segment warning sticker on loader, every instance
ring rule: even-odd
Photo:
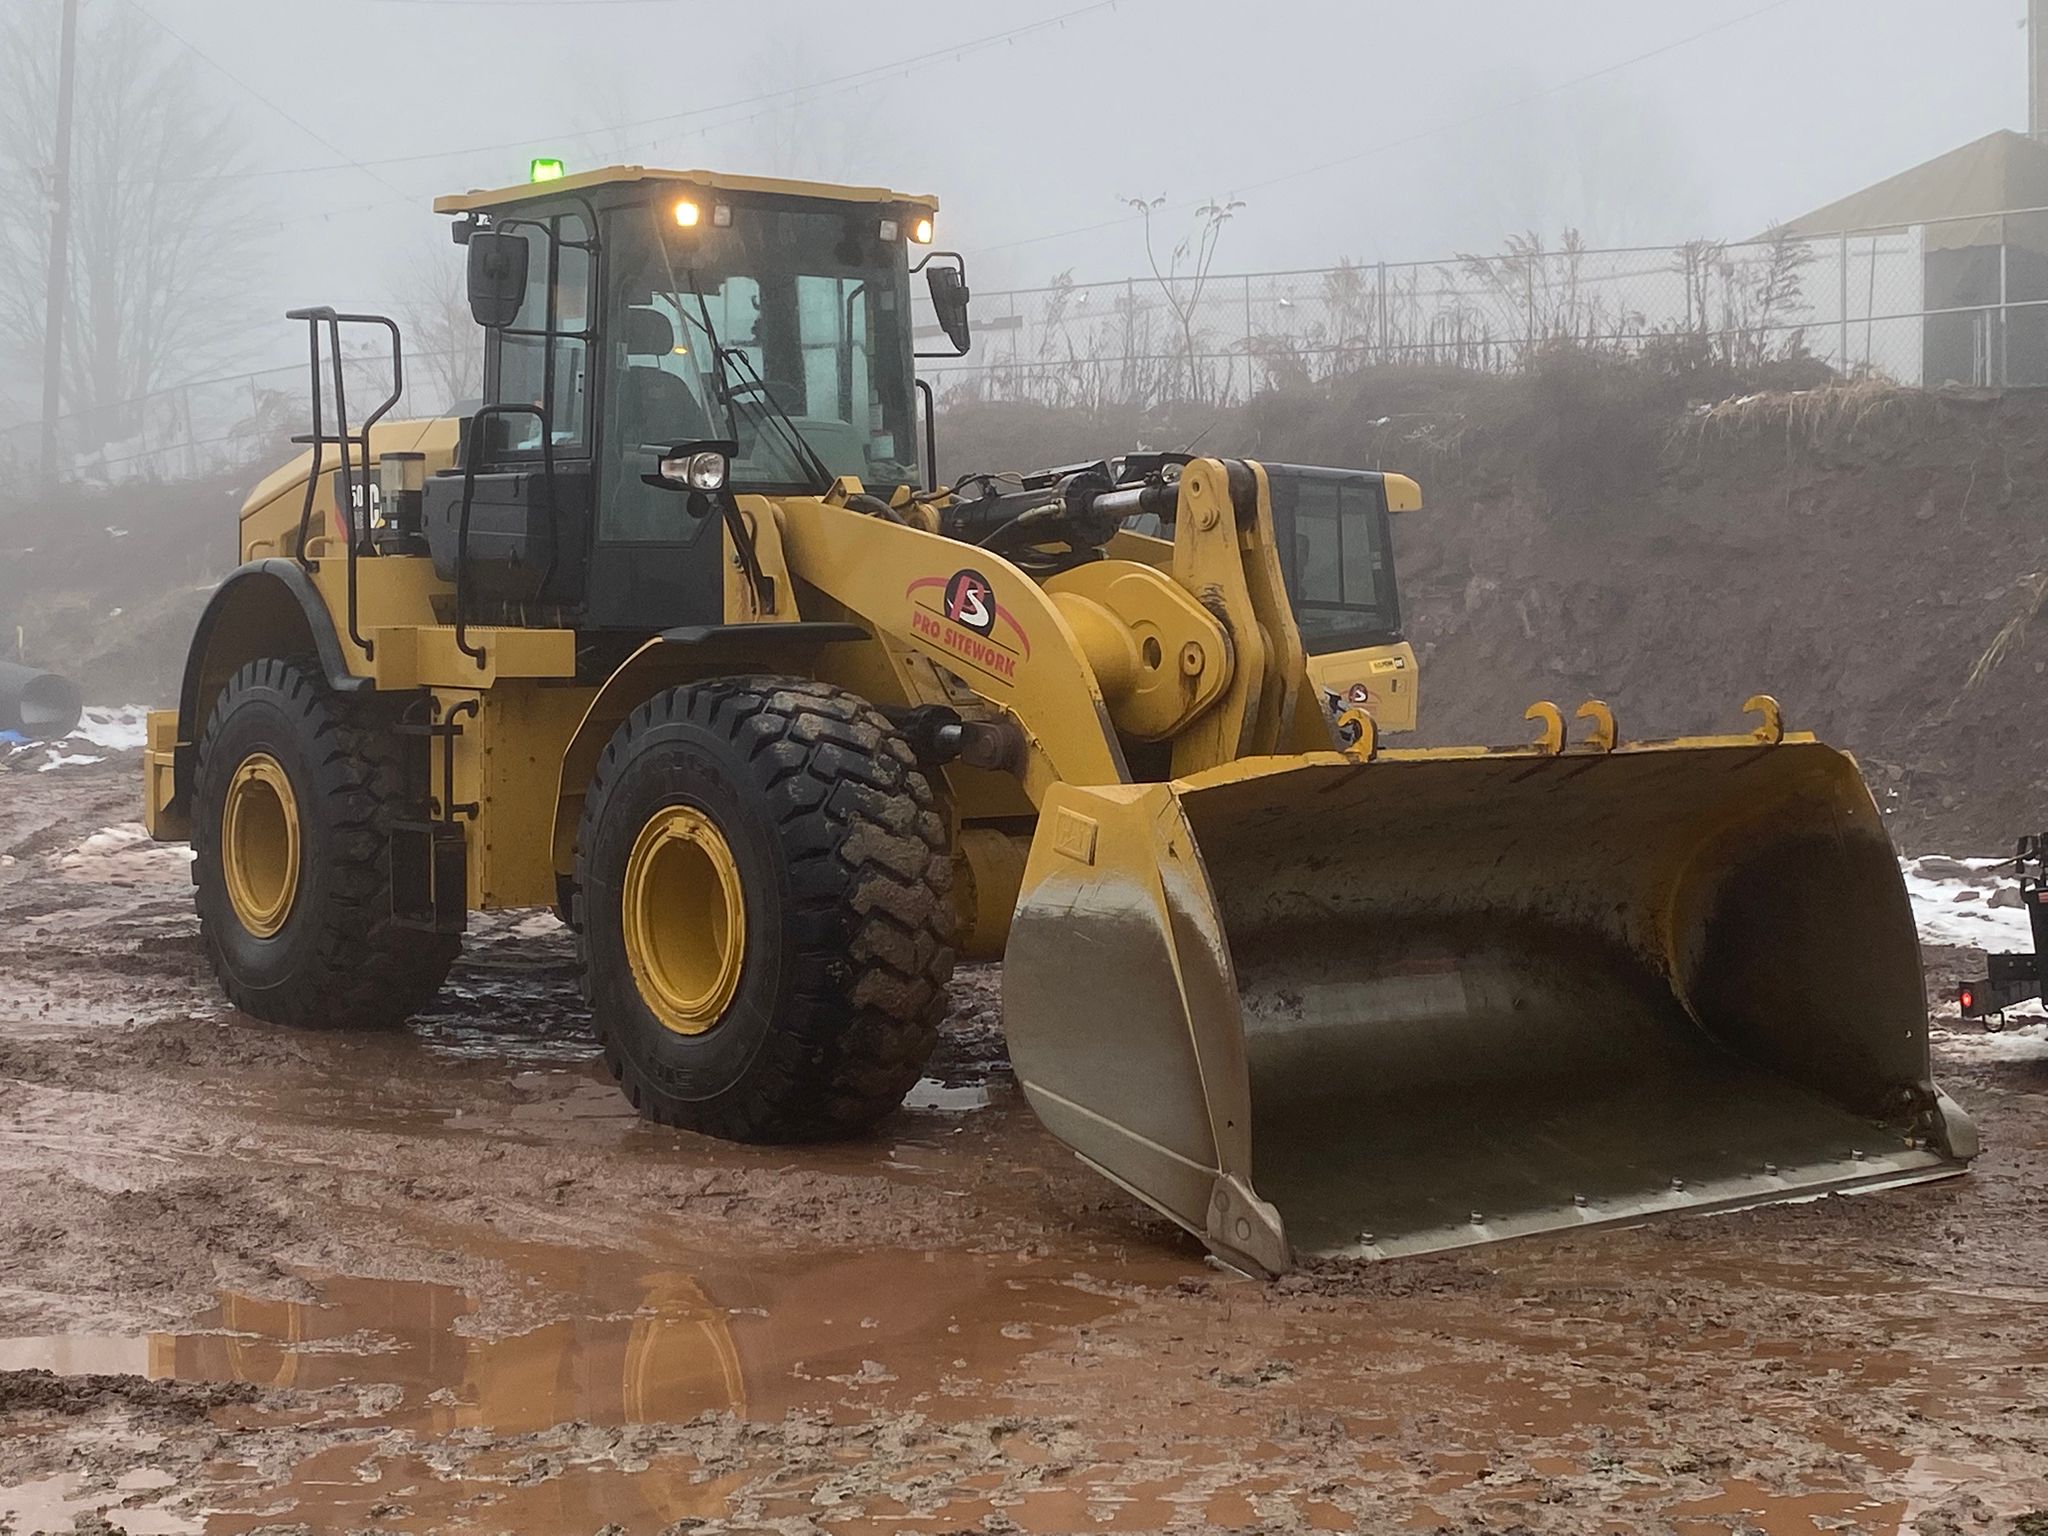
[[[1014,680],[1018,663],[1029,658],[1031,648],[1028,637],[1012,613],[999,604],[992,582],[979,572],[967,567],[947,578],[924,577],[910,583],[905,593],[912,606],[911,626],[914,633],[942,647],[977,672],[1000,681]]]

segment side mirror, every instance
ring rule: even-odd
[[[514,232],[479,229],[472,231],[467,246],[467,294],[475,322],[486,329],[501,329],[514,324],[526,295],[530,247],[525,239]]]
[[[934,265],[926,266],[928,288],[935,313],[941,327],[959,355],[965,355],[971,345],[971,333],[968,309],[970,296],[963,265]]]

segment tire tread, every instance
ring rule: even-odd
[[[603,960],[589,938],[588,912],[577,911],[586,997],[609,1070],[648,1119],[748,1143],[806,1141],[860,1132],[896,1108],[929,1059],[946,1007],[954,925],[950,838],[936,793],[893,724],[863,699],[831,685],[803,679],[742,677],[673,688],[635,709],[603,752],[588,792],[579,839],[577,897],[594,887],[585,864],[610,794],[638,736],[676,720],[708,728],[731,742],[767,799],[790,888],[786,921],[794,983],[746,1088],[701,1103],[674,1099],[638,1079],[601,997]]]
[[[309,662],[270,657],[247,663],[221,692],[200,741],[196,781],[207,782],[209,749],[240,698],[258,690],[280,695],[294,726],[316,750],[308,753],[316,779],[313,806],[301,807],[301,814],[325,817],[331,842],[313,963],[301,968],[288,987],[268,989],[260,999],[232,971],[202,907],[202,936],[208,959],[228,998],[239,1009],[278,1024],[354,1028],[384,1027],[402,1021],[423,1008],[438,992],[460,951],[460,937],[402,929],[390,918],[390,827],[406,809],[405,777],[398,739],[372,712],[331,690]],[[218,819],[198,814],[193,829],[196,858],[218,857]]]

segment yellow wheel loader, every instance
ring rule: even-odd
[[[1004,959],[1004,1017],[1017,1077],[1034,1111],[1083,1158],[1247,1271],[1280,1272],[1305,1254],[1389,1255],[1957,1173],[1976,1149],[1970,1122],[1932,1085],[1915,926],[1885,830],[1849,758],[1785,726],[1761,695],[1747,731],[1671,742],[1624,743],[1605,705],[1532,707],[1533,741],[1505,747],[1391,750],[1372,711],[1316,686],[1300,624],[1348,550],[1307,521],[1413,504],[1410,481],[1212,457],[1142,456],[937,487],[930,394],[915,377],[911,282],[920,270],[952,347],[969,342],[964,264],[929,247],[936,204],[886,190],[623,168],[446,199],[483,336],[487,403],[452,420],[386,421],[403,383],[398,329],[382,318],[302,310],[315,390],[306,454],[255,489],[240,518],[241,559],[198,625],[177,708],[151,717],[146,807],[156,837],[191,840],[204,946],[231,1000],[264,1019],[342,1025],[401,1020],[440,985],[472,911],[555,906],[574,928],[603,1057],[644,1116],[720,1137],[779,1141],[855,1133],[895,1108],[932,1047],[955,954]],[[359,325],[389,330],[393,388],[357,423],[341,339]]]

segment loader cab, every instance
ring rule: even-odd
[[[1418,725],[1419,681],[1415,652],[1405,639],[1393,550],[1391,513],[1420,508],[1420,489],[1407,477],[1376,472],[1267,464],[1278,552],[1307,657],[1309,678],[1334,715],[1354,706],[1369,711],[1383,733],[1412,731]]]
[[[484,329],[485,405],[465,434],[462,466],[428,486],[426,526],[437,565],[448,578],[462,565],[479,601],[585,631],[645,632],[724,622],[725,521],[706,497],[662,480],[659,466],[683,444],[731,444],[726,497],[817,495],[845,475],[879,496],[920,482],[910,294],[912,252],[931,236],[933,203],[879,190],[627,168],[441,201],[438,210],[458,214],[457,241],[513,235],[526,244],[517,313],[472,301]],[[463,498],[470,502],[467,561],[458,548]]]
[[[1393,553],[1386,478],[1380,473],[1267,464],[1275,532],[1286,584],[1306,649],[1313,657],[1398,643],[1402,624]]]

